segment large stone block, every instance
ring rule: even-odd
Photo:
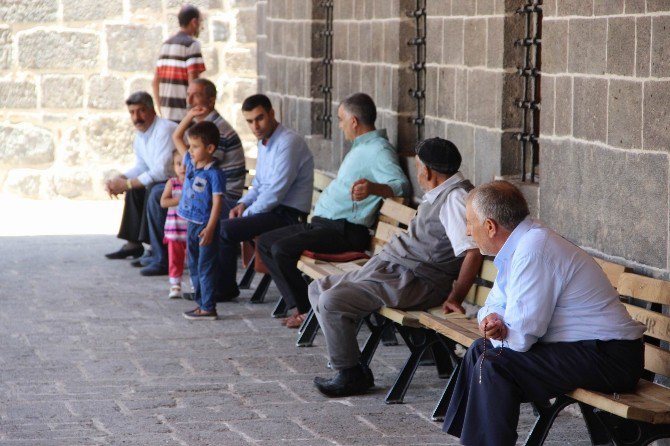
[[[487,60],[486,65],[490,68],[503,68],[504,45],[505,41],[504,26],[505,24],[504,17],[495,17],[487,20]]]
[[[0,150],[0,163],[6,165],[17,166],[34,165],[48,163],[54,161],[54,146],[51,133],[47,130],[23,123],[16,125],[8,125],[0,124],[0,141],[2,141],[2,147]]]
[[[575,243],[646,265],[666,269],[667,254],[668,196],[668,160],[666,154],[640,153],[606,149],[596,145],[577,143],[543,141],[540,207],[540,219]]]
[[[91,152],[102,160],[112,163],[118,163],[122,159],[128,159],[132,157],[132,141],[135,133],[133,129],[132,124],[128,116],[117,116],[104,115],[100,116],[92,116],[85,124],[85,133],[87,142]]]
[[[89,84],[88,107],[96,109],[120,109],[124,107],[124,103],[125,97],[124,92],[123,79],[115,76],[100,76],[96,75],[89,78]]]
[[[610,82],[609,91],[608,144],[625,148],[641,148],[642,144],[641,140],[642,130],[642,83],[638,82],[612,79]]]
[[[571,15],[580,16],[589,16],[593,15],[593,1],[575,0],[556,0],[557,8],[557,14],[560,16],[573,16]]]
[[[153,71],[160,46],[163,39],[161,26],[129,25],[106,25],[105,30],[108,49],[108,57],[107,64],[110,69],[123,72],[138,71]]]
[[[140,10],[145,10],[153,12],[162,12],[162,0],[130,0],[130,9],[134,12]]]
[[[5,70],[10,68],[12,61],[12,34],[10,28],[6,26],[0,26],[0,70]]]
[[[236,18],[236,38],[239,43],[254,43],[256,38],[256,13],[255,9],[244,9],[238,11]]]
[[[465,15],[470,16],[475,15],[476,11],[477,2],[472,0],[452,0],[452,15],[458,16],[459,15]]]
[[[66,21],[89,21],[106,19],[123,15],[123,4],[122,0],[106,0],[102,2],[98,0],[62,0],[63,8],[63,19]]]
[[[220,20],[212,20],[210,25],[211,29],[212,36],[212,40],[216,42],[224,42],[229,39],[231,34],[230,29],[230,24],[228,21]]]
[[[443,20],[439,17],[430,17],[427,19],[426,44],[426,61],[429,63],[440,63],[442,59],[443,39]]]
[[[467,178],[474,179],[475,167],[475,152],[474,135],[475,131],[473,126],[465,124],[447,123],[447,138],[456,145],[462,157],[462,161],[461,170]]]
[[[457,65],[463,64],[464,56],[464,19],[448,19],[444,21],[443,30],[444,34],[443,41],[443,63]]]
[[[495,1],[489,0],[476,0],[476,15],[493,15],[495,12]]]
[[[636,39],[637,43],[636,52],[636,76],[641,77],[645,77],[649,76],[650,72],[651,44],[651,17],[636,17]]]
[[[545,20],[542,25],[542,71],[548,73],[554,73],[565,72],[567,68],[568,42],[568,22],[564,20]]]
[[[555,87],[555,134],[561,136],[572,135],[573,101],[573,94],[572,77],[557,77]]]
[[[624,10],[625,14],[631,14],[646,13],[646,0],[625,0]]]
[[[130,80],[128,91],[128,94],[132,94],[133,92],[140,91],[145,91],[149,93],[153,96],[152,82],[153,78],[149,77],[136,77]]]
[[[604,74],[606,69],[607,39],[607,19],[599,18],[601,19],[575,19],[570,21],[569,30],[569,45],[568,68],[570,72],[597,74]]]
[[[643,132],[644,148],[648,150],[662,150],[670,152],[670,109],[667,107],[670,102],[670,81],[650,81],[645,83],[644,90],[644,115]]]
[[[383,23],[384,29],[384,45],[382,62],[391,63],[396,63],[398,59],[398,49],[400,45],[400,38],[398,30],[398,24],[388,21]]]
[[[540,135],[554,135],[555,100],[555,84],[556,78],[552,76],[543,76],[541,81],[542,91],[542,97],[540,119]]]
[[[464,49],[464,64],[468,66],[481,66],[486,65],[487,26],[485,19],[469,19],[464,21],[464,40],[467,44]]]
[[[670,72],[670,16],[660,16],[652,18],[652,26],[651,30],[652,34],[651,41],[652,41],[651,52],[651,75],[655,77],[667,77]]]
[[[70,169],[72,170],[59,171],[55,173],[51,179],[52,181],[54,191],[57,195],[72,199],[72,198],[76,198],[93,189],[93,182],[90,174],[86,171],[79,169]]]
[[[34,199],[39,198],[40,195],[41,185],[44,174],[43,170],[31,169],[13,169],[9,171],[3,186],[5,192],[25,198],[30,198]]]
[[[501,97],[500,112],[499,111],[501,121],[500,125],[502,129],[519,128],[522,126],[522,115],[521,110],[517,107],[516,102],[524,97],[524,79],[514,73],[505,72],[501,74],[502,78],[502,92],[498,94]],[[495,105],[492,100],[491,106]]]
[[[607,73],[616,74],[627,76],[632,76],[635,71],[635,58],[631,56],[635,55],[636,35],[635,17],[628,17],[626,18],[610,18],[607,42]]]
[[[20,81],[2,80],[0,83],[0,98],[2,98],[2,108],[16,108],[20,109],[35,108],[37,104],[36,87],[33,82],[25,81]]]
[[[225,62],[225,70],[233,76],[236,77],[248,77],[256,75],[256,62],[254,52],[249,49],[241,48],[236,49],[232,49],[225,54],[223,58]]]
[[[467,84],[467,120],[472,123],[487,127],[500,128],[501,119],[502,73],[474,70],[469,73]]]
[[[86,31],[51,31],[38,30],[34,31],[27,31],[18,33],[18,58],[20,67],[36,69],[63,69],[79,71],[79,70],[95,68],[98,64],[98,58],[100,43],[97,33]]]
[[[31,22],[39,23],[48,22],[53,22],[57,20],[58,4],[58,0],[3,0],[0,4],[0,22],[8,23]]]
[[[84,82],[82,77],[76,76],[66,76],[54,75],[52,76],[43,76],[41,84],[42,95],[41,102],[43,108],[78,108],[83,107],[84,87]]]
[[[207,46],[203,47],[201,51],[206,64],[206,72],[205,77],[211,78],[219,73],[219,61],[217,47]],[[256,64],[257,58],[254,57],[253,66],[254,64],[254,73],[256,73]]]
[[[590,140],[595,140],[605,142],[607,134],[607,93],[608,89],[607,80],[594,78],[587,78],[575,77],[574,82],[573,131],[575,137]]]
[[[649,12],[670,11],[670,4],[668,1],[664,0],[647,0],[647,12]]]
[[[199,8],[202,12],[206,12],[213,9],[221,9],[223,5],[222,4],[222,0],[190,0],[187,2],[182,1],[184,0],[167,0],[167,8],[179,8],[185,3],[191,4]]]
[[[437,106],[438,100],[438,68],[434,66],[429,66],[426,71],[425,78],[425,114],[431,116],[438,116]]]
[[[455,109],[456,87],[455,88],[456,73],[454,69],[446,67],[441,67],[438,71],[438,81],[436,94],[437,98],[437,116],[444,119],[453,119],[455,115]]]
[[[457,69],[455,73],[456,76],[455,81],[455,119],[459,121],[464,121],[467,119],[468,107],[468,70],[462,69]]]
[[[624,0],[594,0],[593,6],[595,15],[609,15],[622,14],[624,10]]]
[[[501,131],[493,131],[477,128],[474,132],[474,147],[475,151],[474,162],[474,168],[475,176],[473,179],[476,184],[481,184],[492,181],[494,177],[501,174],[501,166],[500,168],[501,155],[500,151],[501,135]]]

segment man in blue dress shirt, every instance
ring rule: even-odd
[[[305,221],[311,205],[314,167],[313,157],[303,137],[280,124],[275,118],[275,114],[270,101],[265,95],[257,94],[245,99],[242,105],[242,112],[249,127],[258,139],[258,152],[255,175],[250,191],[239,200],[229,213],[229,219],[221,222],[220,236],[221,262],[221,291],[223,299],[231,299],[239,294],[236,279],[237,255],[239,243],[271,230]]]
[[[464,445],[515,445],[521,402],[545,401],[580,387],[605,393],[624,392],[634,389],[643,369],[643,346],[641,339],[646,327],[631,318],[605,274],[591,256],[556,233],[529,218],[528,206],[521,192],[508,182],[497,181],[477,187],[469,194],[466,209],[467,230],[484,255],[495,255],[494,263],[498,270],[496,280],[484,306],[478,313],[479,328],[484,337],[471,345],[463,360],[443,426],[445,432],[458,437]]]
[[[388,140],[385,129],[375,129],[376,107],[373,100],[365,93],[356,93],[343,100],[338,109],[339,126],[346,140],[354,142],[344,159],[336,177],[323,192],[316,204],[311,222],[289,226],[271,231],[258,238],[258,250],[273,279],[289,308],[296,308],[295,313],[282,323],[289,328],[296,328],[300,326],[310,308],[306,283],[296,265],[304,250],[330,254],[348,251],[364,251],[369,247],[370,234],[369,229],[374,223],[383,198],[408,195],[409,182],[399,165],[397,151]]]

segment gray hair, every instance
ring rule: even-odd
[[[151,95],[145,91],[138,91],[133,93],[127,98],[125,102],[127,106],[134,105],[145,105],[149,110],[154,110],[154,104]]]
[[[370,96],[364,93],[354,93],[343,100],[340,104],[346,111],[358,119],[361,124],[370,127],[374,127],[377,115],[375,103]]]
[[[204,78],[197,78],[193,80],[192,79],[191,83],[201,85],[204,87],[205,96],[209,99],[213,98],[216,99],[217,94],[217,90],[215,84],[209,80]]]
[[[468,199],[481,224],[487,219],[491,219],[509,231],[513,231],[529,214],[529,210],[528,205],[523,195],[519,189],[507,181],[495,181],[478,186],[468,194]]]

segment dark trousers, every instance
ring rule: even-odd
[[[237,292],[236,274],[239,245],[240,241],[250,240],[261,234],[278,228],[303,222],[307,214],[295,209],[280,205],[271,211],[254,215],[221,221],[220,233],[221,275],[220,286],[223,293],[233,293]]]
[[[163,244],[165,222],[167,214],[167,209],[162,208],[160,204],[160,199],[165,188],[165,183],[159,183],[151,189],[147,203],[147,223],[149,236],[152,252],[152,256],[149,264],[162,269],[168,269],[168,258],[167,245]]]
[[[147,203],[152,191],[156,186],[160,185],[164,188],[164,183],[155,183],[143,188],[132,189],[125,192],[123,214],[118,234],[118,238],[126,240],[130,242],[136,242],[150,243],[147,215]]]
[[[215,310],[216,304],[215,295],[217,283],[218,265],[219,241],[215,235],[212,241],[209,245],[203,246],[199,245],[200,239],[199,235],[206,227],[208,223],[200,224],[189,222],[187,237],[188,261],[190,276],[194,289],[195,295],[194,299],[201,310],[209,312]]]
[[[304,250],[331,254],[349,251],[364,251],[369,245],[370,235],[367,227],[350,223],[345,220],[331,220],[317,217],[313,217],[312,222],[288,226],[268,232],[260,236],[258,240],[258,250],[274,281],[287,304],[288,308],[296,307],[299,313],[306,313],[310,308],[310,303],[308,297],[308,287],[296,265]]]
[[[468,350],[462,362],[443,426],[445,432],[460,438],[462,444],[476,446],[494,445],[499,446],[514,445],[517,439],[517,427],[521,403],[547,400],[580,387],[606,393],[632,391],[639,379],[643,368],[644,347],[641,340],[629,341],[589,341],[554,343],[536,343],[526,352],[519,352],[505,348],[493,349],[491,343],[487,341],[487,352],[482,362],[484,339],[478,339]]]

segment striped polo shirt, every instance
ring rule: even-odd
[[[224,197],[230,200],[237,201],[242,195],[246,173],[245,166],[245,157],[241,141],[238,135],[231,125],[214,109],[204,120],[212,122],[216,125],[220,133],[220,139],[217,149],[214,154],[216,161],[217,167],[225,173],[226,179],[226,189]]]
[[[195,39],[182,31],[180,31],[162,44],[160,51],[160,55],[156,65],[156,74],[159,80],[160,109],[163,118],[169,119],[178,123],[185,117],[187,108],[188,73],[201,73],[206,69],[202,55],[200,43]]]

